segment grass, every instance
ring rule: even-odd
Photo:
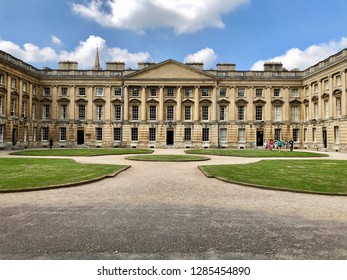
[[[179,155],[178,155],[139,155],[135,156],[130,156],[125,158],[130,160],[145,161],[150,161],[169,162],[179,162],[198,161],[205,161],[210,159],[210,158],[202,156]]]
[[[319,160],[264,160],[256,163],[237,165],[219,165],[201,166],[200,168],[208,177],[217,177],[232,182],[241,184],[261,186],[279,189],[332,194],[347,194],[347,161]]]
[[[74,184],[76,183],[112,175],[128,167],[123,165],[87,164],[80,164],[71,159],[61,159],[15,158],[0,158],[0,191],[19,190],[30,190],[68,184]]]
[[[187,154],[191,154],[214,155],[223,156],[246,157],[276,157],[280,158],[285,157],[327,157],[328,155],[317,153],[310,152],[294,151],[292,152],[283,150],[280,152],[277,150],[270,151],[268,150],[247,150],[225,149],[206,149],[196,150],[186,150],[185,153]]]
[[[148,154],[153,153],[153,150],[145,149],[130,149],[116,148],[112,149],[94,148],[81,148],[71,149],[60,148],[56,149],[48,149],[30,150],[18,151],[10,153],[12,155],[36,156],[92,156],[113,155],[136,154]]]

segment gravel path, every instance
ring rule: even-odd
[[[197,165],[251,163],[260,159],[223,157],[211,156],[211,161],[201,162],[172,163],[127,161],[124,156],[76,157],[78,162],[89,163],[130,164],[131,168],[115,177],[79,187],[22,193],[0,194],[0,259],[72,258],[83,259],[111,258],[115,259],[152,258],[157,259],[186,258],[201,259],[205,258],[242,259],[347,259],[347,197],[315,195],[273,191],[240,186],[206,178],[198,169]],[[155,150],[155,154],[184,154],[183,150]],[[331,159],[347,159],[347,154],[331,153]],[[7,152],[1,151],[0,156],[7,157]]]

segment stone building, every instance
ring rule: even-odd
[[[126,69],[124,62],[107,62],[105,71],[101,69],[97,52],[93,70],[79,70],[77,62],[70,61],[59,62],[59,69],[44,68],[40,70],[0,50],[0,149],[47,147],[51,137],[56,147],[70,147],[87,146],[91,147],[202,148],[213,148],[217,147],[242,149],[247,148],[262,147],[265,140],[273,139],[294,140],[295,148],[315,150],[347,151],[347,108],[346,91],[347,49],[346,49],[303,71],[296,70],[290,71],[284,69],[281,63],[265,63],[263,71],[238,71],[235,64],[217,64],[216,69],[204,70],[202,63],[181,63],[170,59],[161,63],[141,62],[136,70]]]

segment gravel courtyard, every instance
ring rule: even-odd
[[[115,177],[90,184],[75,187],[41,191],[0,194],[0,259],[347,259],[347,197],[315,195],[266,190],[240,186],[206,178],[198,169],[197,165],[222,164],[233,164],[254,162],[260,159],[210,156],[212,160],[203,162],[174,163],[166,162],[141,162],[125,160],[125,156],[75,157],[78,162],[89,163],[129,164],[131,168]],[[155,150],[155,154],[184,153],[184,150]],[[331,153],[331,159],[347,159],[347,154]],[[8,152],[0,151],[0,157],[8,157]]]

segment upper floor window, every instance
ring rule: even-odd
[[[133,97],[138,97],[139,96],[139,92],[138,88],[132,88],[131,91]]]
[[[342,82],[341,75],[337,75],[339,76],[336,76],[336,86],[338,86],[338,87],[342,85]]]
[[[314,94],[318,94],[319,92],[318,88],[318,84],[316,84],[318,83],[314,84],[313,88],[314,86]]]
[[[203,88],[202,91],[202,97],[209,97],[209,89],[205,88]]]
[[[114,108],[115,115],[113,116],[115,116],[115,120],[121,120],[121,105],[115,105]]]
[[[16,101],[17,100],[13,99],[11,101],[11,116],[15,116],[16,114]]]
[[[337,97],[336,100],[336,109],[337,117],[341,117],[342,113],[342,108],[341,97]]]
[[[227,117],[226,115],[227,109],[227,107],[225,106],[221,106],[220,109],[220,120],[222,121],[226,121]]]
[[[155,106],[150,106],[150,113],[149,111],[150,115],[150,120],[156,120],[157,107]]]
[[[238,106],[238,119],[239,121],[243,121],[245,116],[244,115],[245,107],[243,106]]]
[[[4,75],[2,74],[0,74],[0,85],[4,85]]]
[[[118,87],[114,89],[114,96],[121,96],[122,94],[122,89],[119,87]]]
[[[295,106],[291,107],[291,112],[292,122],[298,122],[299,120],[299,107]]]
[[[157,89],[155,88],[150,88],[150,95],[149,93],[150,97],[156,97],[157,95]]]
[[[12,89],[16,89],[17,87],[17,79],[16,78],[12,78],[11,81],[11,87]]]
[[[202,106],[202,115],[201,119],[204,121],[208,121],[209,119],[209,107],[207,106]]]
[[[1,95],[0,97],[0,117],[2,115],[3,105],[3,100]]]
[[[262,98],[263,94],[263,90],[261,89],[256,89],[256,97],[258,98]]]
[[[291,92],[291,97],[295,98],[298,97],[299,97],[299,93],[298,89],[292,89]]]
[[[192,89],[190,88],[185,88],[184,91],[184,97],[188,98],[191,97],[192,97]]]
[[[274,109],[274,121],[277,122],[281,121],[281,107],[279,106],[275,106]]]
[[[36,119],[36,103],[33,103],[32,106],[32,110],[31,117],[32,119]]]
[[[26,117],[27,107],[27,102],[23,101],[22,104],[22,117],[25,118]]]
[[[85,120],[86,114],[86,106],[84,105],[79,105],[78,112],[79,120]]]
[[[61,120],[67,120],[67,105],[63,104],[65,105],[61,105]]]
[[[174,120],[174,106],[167,106],[167,120],[171,121]]]
[[[22,86],[22,90],[23,92],[27,92],[27,82],[23,82]]]
[[[104,94],[104,89],[101,87],[97,87],[96,90],[96,95],[99,96],[103,96]]]
[[[274,91],[274,97],[280,97],[281,91],[281,89],[277,88],[275,88]]]
[[[263,106],[256,106],[256,120],[259,121],[263,120]]]
[[[219,92],[219,96],[222,97],[226,97],[226,91],[227,93],[226,88],[220,88]]]
[[[167,96],[169,97],[173,97],[174,95],[174,88],[170,88],[172,87],[168,88],[167,89]]]
[[[36,86],[33,86],[32,89],[32,94],[35,95],[36,95]]]
[[[309,89],[307,88],[305,88],[305,97],[308,97],[309,95]]]
[[[99,122],[100,121],[103,119],[103,105],[97,105],[96,108],[96,118]]]
[[[184,109],[184,120],[191,120],[191,106],[185,106]]]
[[[44,106],[43,104],[43,119],[49,119],[50,117],[50,105],[45,104]]]
[[[245,92],[244,88],[238,88],[238,97],[245,97]]]
[[[139,109],[137,105],[133,105],[132,108],[132,120],[138,120],[139,116],[139,112],[138,108]]]
[[[80,87],[78,90],[79,97],[80,96],[85,96],[86,94],[86,88],[84,87]]]
[[[61,90],[61,96],[67,96],[68,94],[68,88],[66,87],[62,87]]]
[[[50,96],[50,92],[51,94],[50,89],[49,87],[45,87],[43,90],[43,95],[46,96]]]
[[[329,90],[329,80],[324,80],[323,84],[324,88],[325,91]]]

